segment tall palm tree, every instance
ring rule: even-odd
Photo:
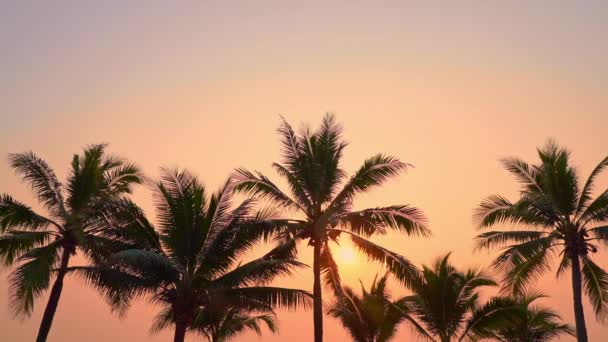
[[[291,249],[282,246],[275,248],[260,258],[244,263],[239,261],[265,234],[264,229],[269,223],[269,211],[252,212],[253,200],[246,200],[236,207],[232,205],[232,190],[228,182],[217,192],[211,195],[195,176],[186,171],[174,170],[163,170],[161,180],[155,187],[157,226],[153,226],[140,209],[132,203],[126,203],[114,210],[113,221],[127,232],[140,232],[138,248],[120,251],[111,257],[110,264],[97,267],[75,267],[70,270],[76,272],[103,291],[115,309],[124,310],[134,297],[147,295],[162,307],[153,326],[153,332],[174,325],[174,342],[183,342],[187,331],[200,331],[206,314],[231,310],[236,314],[251,312],[269,312],[275,307],[299,308],[307,306],[310,296],[306,291],[276,287],[264,286],[278,276],[291,274],[293,268],[304,265],[292,259]]]
[[[410,284],[413,294],[405,299],[412,311],[428,333],[436,337],[442,342],[447,342],[455,340],[475,339],[477,331],[493,322],[488,315],[496,310],[481,310],[479,302],[480,287],[496,286],[496,283],[481,270],[471,269],[460,271],[449,263],[449,253],[445,256],[437,259],[431,267],[424,266],[419,277]]]
[[[504,342],[546,342],[565,334],[575,336],[574,331],[569,325],[560,322],[560,316],[551,309],[532,304],[537,300],[546,296],[539,293],[532,292],[523,294],[518,296],[505,298],[505,300],[512,302],[512,307],[501,324],[491,332],[491,337]]]
[[[0,195],[0,257],[6,266],[15,265],[15,269],[10,276],[10,286],[12,294],[11,306],[17,316],[21,314],[28,316],[33,312],[35,299],[41,295],[49,286],[53,273],[55,278],[37,336],[37,342],[46,341],[63,289],[63,282],[72,256],[79,252],[95,261],[112,252],[128,246],[117,239],[107,235],[98,223],[103,216],[105,208],[108,204],[119,199],[131,191],[131,185],[142,183],[142,177],[139,170],[136,166],[121,159],[107,155],[105,151],[105,145],[93,145],[84,149],[83,153],[73,157],[69,176],[65,188],[58,180],[54,172],[46,162],[31,152],[10,155],[11,167],[29,183],[41,203],[45,207],[47,214],[36,213],[32,208],[16,200],[8,194]]]
[[[352,209],[355,197],[381,185],[388,179],[397,175],[410,166],[393,157],[379,154],[367,159],[352,177],[348,178],[340,163],[346,143],[342,139],[342,129],[332,114],[326,114],[319,130],[313,131],[305,127],[298,135],[284,119],[278,131],[281,137],[283,158],[281,163],[274,163],[273,168],[287,183],[292,196],[283,191],[268,178],[259,172],[252,172],[239,168],[234,176],[236,189],[269,200],[278,207],[298,212],[301,218],[289,221],[288,229],[280,229],[279,236],[295,248],[294,240],[308,240],[308,244],[313,247],[313,285],[314,337],[316,342],[321,342],[323,334],[323,319],[321,274],[325,274],[325,283],[337,291],[341,289],[339,274],[328,243],[332,239],[336,239],[341,235],[348,235],[356,247],[370,258],[383,263],[402,281],[407,281],[415,272],[415,267],[405,258],[373,243],[364,237],[384,233],[390,228],[411,235],[429,235],[423,214],[417,208],[407,205],[397,205],[359,210]]]
[[[274,333],[277,331],[276,315],[271,311],[265,313],[253,314],[242,309],[228,308],[228,309],[213,311],[208,311],[198,316],[193,324],[193,328],[206,336],[209,342],[224,342],[232,340],[240,334],[248,330],[254,331],[258,336],[262,336],[262,326],[265,325],[267,329]]]
[[[391,296],[387,288],[388,274],[379,279],[375,278],[368,291],[361,285],[361,295],[357,295],[353,289],[346,286],[328,311],[330,315],[339,319],[352,337],[355,342],[387,342],[393,340],[398,326],[405,321],[409,322],[420,335],[428,337],[427,333],[414,319],[410,314],[410,309],[405,298],[391,300]]]
[[[494,195],[485,199],[476,211],[475,216],[481,228],[507,224],[511,230],[485,232],[477,236],[477,248],[505,248],[495,262],[495,266],[505,274],[505,283],[511,292],[518,293],[526,289],[530,282],[549,269],[555,256],[559,256],[561,260],[557,272],[558,277],[570,267],[577,337],[579,342],[588,341],[583,310],[582,295],[583,284],[586,293],[593,305],[598,319],[604,319],[608,310],[608,274],[590,256],[598,250],[595,242],[608,243],[608,189],[604,190],[594,200],[592,196],[596,178],[608,164],[608,157],[604,158],[595,168],[581,188],[578,175],[570,160],[570,152],[550,140],[543,148],[538,149],[539,163],[534,165],[517,158],[506,158],[501,161],[506,169],[514,175],[521,186],[519,200],[512,202],[499,195]]]

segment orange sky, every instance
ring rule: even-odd
[[[317,125],[324,111],[334,111],[345,127],[345,137],[350,143],[345,153],[344,168],[351,172],[369,155],[383,151],[415,165],[406,175],[357,201],[357,207],[409,203],[422,208],[429,217],[434,236],[425,240],[390,235],[376,240],[420,264],[450,250],[457,265],[488,265],[492,255],[472,252],[472,238],[476,233],[471,220],[472,211],[484,195],[496,192],[515,197],[518,187],[496,160],[511,154],[532,160],[536,147],[552,136],[573,150],[575,162],[584,176],[607,152],[608,103],[605,96],[608,83],[607,5],[599,1],[576,5],[553,1],[515,2],[500,7],[488,1],[457,2],[459,6],[428,2],[423,8],[404,1],[352,2],[312,2],[306,7],[274,2],[223,2],[197,1],[173,2],[145,1],[146,7],[120,5],[118,1],[103,1],[103,6],[66,1],[44,4],[15,1],[0,10],[0,190],[29,203],[35,203],[31,194],[7,166],[6,153],[32,150],[45,158],[63,179],[72,153],[89,143],[109,141],[111,150],[140,164],[149,176],[157,176],[159,166],[188,167],[215,189],[235,166],[257,169],[275,177],[269,164],[279,158],[279,142],[275,132],[281,113],[294,125],[304,122]],[[147,333],[155,310],[149,306],[136,304],[123,321],[112,315],[99,296],[77,281],[67,281],[49,341],[166,341],[170,333],[151,336]],[[28,321],[10,320],[5,270],[0,281],[0,336],[7,341],[33,340],[46,299],[39,300],[35,314]],[[308,341],[312,339],[312,312],[280,313],[281,334],[274,336],[265,333],[263,341]],[[558,309],[566,321],[573,322],[568,277],[557,281],[551,274],[538,284],[552,297],[545,302]],[[381,267],[358,263],[343,266],[344,277],[353,284],[360,278],[367,282]],[[306,270],[279,284],[312,289],[312,272]],[[598,326],[588,309],[588,328],[591,342],[608,338],[608,328]],[[341,341],[346,335],[336,321],[327,319],[325,341]],[[135,199],[149,211],[152,199],[146,189],[138,189]],[[259,341],[255,335],[244,335],[242,341]],[[303,261],[310,262],[310,251],[303,251]],[[395,295],[404,293],[395,283]],[[406,328],[399,337],[410,336]],[[608,176],[599,185],[608,186]]]

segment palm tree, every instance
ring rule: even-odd
[[[271,311],[267,313],[253,314],[241,309],[229,308],[229,309],[214,311],[208,311],[198,316],[193,324],[193,328],[197,330],[207,337],[208,341],[213,342],[225,342],[234,338],[238,335],[248,330],[254,331],[258,336],[262,336],[262,325],[265,325],[271,332],[275,333],[277,329],[276,315]]]
[[[47,339],[63,288],[63,282],[72,256],[79,252],[95,261],[110,253],[126,246],[118,240],[107,235],[98,223],[108,203],[119,199],[131,191],[131,186],[143,182],[139,169],[135,165],[105,154],[105,145],[93,145],[84,149],[82,154],[74,155],[66,188],[59,182],[54,172],[46,162],[31,152],[9,155],[11,166],[29,183],[41,203],[47,211],[45,215],[37,213],[30,207],[5,194],[0,197],[0,257],[6,266],[16,265],[16,269],[10,274],[10,286],[12,294],[11,306],[15,314],[29,316],[33,311],[35,299],[41,295],[49,286],[53,273],[55,278],[38,333],[37,341],[41,342]]]
[[[348,235],[356,247],[370,258],[386,264],[399,280],[406,282],[415,272],[415,267],[405,258],[373,243],[364,237],[386,233],[386,227],[411,235],[429,235],[423,214],[413,206],[397,205],[359,210],[352,210],[354,198],[359,194],[369,191],[405,170],[409,165],[393,157],[379,154],[367,159],[349,180],[340,164],[342,153],[346,145],[341,136],[342,128],[330,113],[324,117],[321,127],[314,132],[306,127],[298,135],[284,119],[278,131],[281,137],[283,158],[282,163],[274,163],[273,168],[288,184],[292,197],[283,191],[268,178],[259,172],[252,172],[239,168],[234,176],[236,189],[271,201],[275,206],[298,212],[302,219],[289,220],[288,229],[282,228],[277,235],[295,248],[294,240],[308,240],[308,244],[313,247],[313,285],[314,337],[316,342],[321,342],[323,334],[323,319],[321,274],[325,274],[325,283],[337,291],[341,289],[338,271],[328,244],[329,240],[336,239],[341,235]]]
[[[183,342],[187,331],[208,328],[202,324],[205,315],[225,311],[240,315],[250,312],[269,312],[275,307],[299,308],[307,306],[310,296],[306,291],[277,287],[263,286],[279,276],[291,274],[293,268],[304,266],[292,258],[291,250],[282,246],[275,248],[263,256],[250,262],[242,263],[238,260],[255,245],[264,235],[265,226],[269,225],[270,212],[266,210],[253,213],[253,200],[246,200],[234,208],[232,204],[232,190],[228,182],[217,192],[211,195],[195,176],[186,171],[174,170],[163,170],[161,180],[154,189],[158,222],[156,229],[140,209],[132,203],[126,203],[114,210],[113,220],[117,226],[129,232],[140,232],[138,248],[120,251],[112,256],[110,264],[97,267],[75,267],[70,270],[76,272],[103,291],[115,309],[125,310],[133,298],[146,295],[161,306],[161,311],[156,318],[152,330],[156,331],[175,325],[174,342]]]
[[[608,157],[603,159],[595,168],[581,189],[577,172],[571,164],[569,151],[559,146],[553,141],[549,141],[543,148],[538,149],[539,164],[533,165],[517,158],[506,158],[501,161],[506,169],[513,174],[521,185],[520,198],[514,203],[499,195],[494,195],[485,199],[476,211],[475,216],[481,228],[503,225],[509,225],[510,230],[485,232],[477,236],[477,248],[505,248],[495,262],[495,266],[505,274],[506,289],[516,294],[526,289],[530,282],[549,269],[554,256],[559,256],[561,260],[557,272],[558,277],[570,267],[573,293],[577,339],[584,342],[588,341],[582,302],[582,286],[594,306],[597,319],[605,319],[608,306],[608,274],[592,260],[591,255],[597,251],[595,241],[608,243],[608,188],[593,200],[592,196],[596,178],[608,164]]]
[[[409,322],[421,336],[429,337],[422,327],[411,317],[409,308],[405,298],[393,301],[387,287],[388,274],[378,280],[376,276],[368,292],[362,284],[360,297],[351,287],[345,287],[328,312],[332,316],[339,319],[352,337],[355,342],[387,342],[393,340],[398,326],[405,321]]]
[[[436,337],[442,342],[448,342],[454,339],[459,341],[467,339],[475,339],[477,331],[496,322],[490,315],[503,305],[494,305],[494,310],[481,309],[479,303],[480,288],[497,285],[482,270],[470,269],[461,272],[449,263],[449,253],[445,256],[437,259],[431,267],[424,266],[419,277],[410,284],[413,294],[405,299],[411,310],[428,333]]]
[[[552,310],[538,305],[533,305],[534,301],[546,297],[540,293],[532,292],[513,297],[508,297],[504,299],[512,302],[513,309],[509,310],[508,314],[502,324],[492,332],[491,336],[499,341],[510,342],[542,342],[549,341],[564,334],[575,336],[574,331],[569,325],[560,322],[560,316]]]

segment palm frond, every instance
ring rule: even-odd
[[[552,252],[550,248],[555,237],[550,236],[537,239],[508,247],[505,251],[501,253],[494,263],[495,266],[504,273],[504,290],[516,294],[526,289],[531,282],[550,269],[552,257]]]
[[[517,225],[521,224],[545,227],[550,227],[553,223],[557,221],[556,215],[546,202],[540,197],[535,198],[524,196],[521,199],[514,203],[499,195],[492,195],[483,200],[475,211],[474,216],[474,221],[478,223],[479,227],[483,228],[501,224],[508,224]]]
[[[79,278],[96,289],[104,298],[113,312],[117,312],[121,316],[125,315],[128,308],[134,299],[144,296],[157,290],[159,285],[157,281],[139,276],[107,265],[98,265],[94,266],[74,266],[67,269],[68,274],[72,274]]]
[[[60,229],[59,225],[50,219],[36,213],[28,206],[14,199],[9,194],[2,194],[0,197],[0,232],[15,229],[38,230],[53,225],[57,228]]]
[[[608,245],[608,225],[604,226],[601,226],[590,229],[588,231],[592,237],[592,239],[596,239],[601,241],[603,244]]]
[[[300,210],[304,213],[307,213],[306,209],[300,205],[283,192],[268,178],[259,172],[253,173],[244,169],[237,169],[232,177],[234,184],[234,190],[269,200],[280,207],[293,210]]]
[[[239,266],[229,272],[214,280],[213,283],[217,286],[228,288],[240,286],[248,286],[256,284],[259,285],[268,283],[277,277],[282,276],[288,276],[292,274],[294,269],[300,267],[304,267],[304,264],[294,260],[284,259],[276,259],[271,256],[259,258]]]
[[[27,181],[35,192],[38,198],[50,212],[57,216],[65,218],[67,216],[64,204],[63,196],[61,191],[62,187],[54,172],[48,164],[42,159],[37,156],[32,152],[28,152],[17,154],[9,154],[10,166]]]
[[[606,190],[602,193],[594,200],[588,205],[580,216],[579,221],[583,226],[591,222],[603,223],[608,221],[608,190]]]
[[[595,180],[598,175],[608,166],[608,157],[606,157],[594,168],[583,187],[579,196],[579,200],[576,211],[577,215],[580,215],[591,200],[591,196],[593,191],[593,187],[595,184]]]
[[[340,295],[342,291],[342,284],[341,279],[339,273],[338,266],[333,257],[331,250],[326,242],[322,247],[320,257],[320,263],[321,271],[324,281],[324,285],[332,290],[335,295]]]
[[[16,316],[23,315],[27,316],[31,315],[34,305],[34,300],[49,286],[52,270],[59,258],[58,251],[61,247],[59,239],[44,246],[32,249],[19,258],[24,261],[11,273],[9,280],[11,295],[11,299],[10,306]]]
[[[409,235],[413,235],[426,237],[430,235],[430,231],[426,226],[426,219],[421,211],[414,207],[406,205],[393,205],[395,206],[373,208],[357,211],[345,213],[338,218],[341,225],[357,234],[368,236],[378,233],[384,233],[384,228],[386,227],[400,231]]]
[[[171,282],[177,280],[182,271],[180,266],[164,255],[159,254],[158,252],[135,249],[121,251],[112,255],[111,262],[126,270],[144,278],[156,279],[160,282]]]
[[[0,236],[0,257],[4,265],[9,266],[13,264],[17,260],[25,253],[32,249],[39,247],[50,241],[56,235],[52,232],[46,231],[22,231],[12,230]]]
[[[476,250],[485,249],[489,249],[499,247],[503,247],[508,244],[527,242],[546,236],[549,233],[540,231],[488,231],[490,232],[485,232],[476,236]]]
[[[368,191],[381,185],[389,179],[396,176],[412,165],[402,162],[394,157],[381,154],[378,154],[366,160],[363,164],[347,182],[339,193],[335,197],[329,208],[340,207],[351,202],[357,194]]]
[[[225,290],[226,299],[229,303],[237,306],[257,310],[261,307],[272,308],[284,308],[292,310],[301,309],[309,309],[312,297],[310,293],[303,290],[274,287],[255,287],[247,287]]]
[[[339,232],[348,234],[356,248],[370,259],[378,262],[386,266],[391,273],[408,288],[411,285],[412,281],[418,277],[418,269],[411,262],[401,255],[400,255],[382,247],[364,238],[349,232],[338,230]]]
[[[583,257],[582,262],[583,266],[581,270],[582,272],[584,282],[585,290],[594,308],[596,316],[600,321],[605,321],[608,316],[608,273],[587,257]]]

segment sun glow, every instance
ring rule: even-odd
[[[339,265],[353,265],[357,264],[358,260],[358,254],[350,244],[341,243],[340,245],[335,245],[334,249],[334,253],[336,261]]]

